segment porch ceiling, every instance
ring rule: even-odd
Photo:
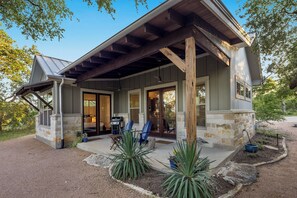
[[[159,48],[168,47],[183,59],[185,55],[185,47],[184,38],[193,36],[193,28],[202,29],[212,34],[231,45],[245,41],[246,37],[239,36],[230,28],[230,24],[225,23],[208,7],[211,5],[222,5],[216,1],[202,0],[203,1],[193,0],[184,0],[182,1],[167,1],[157,8],[123,30],[102,44],[61,71],[60,74],[64,74],[66,77],[75,78],[79,82],[92,78],[114,78],[127,76],[133,74],[147,70],[166,64],[171,62],[163,55],[159,52]],[[197,45],[196,50],[197,55],[207,52],[217,56],[216,52],[210,52],[202,43],[196,42]],[[217,7],[223,12],[224,11],[228,13],[224,7]],[[238,23],[233,26],[237,28]]]

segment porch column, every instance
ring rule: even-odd
[[[186,39],[186,51],[185,55],[186,59],[185,64],[186,62],[186,121],[187,141],[189,143],[193,143],[191,142],[196,141],[196,52],[195,39],[192,37]]]
[[[192,142],[196,141],[196,52],[195,39],[192,37],[185,39],[186,46],[185,51],[185,61],[181,59],[181,58],[168,48],[164,48],[160,49],[160,53],[161,52],[170,60],[182,71],[186,73],[186,121],[187,141],[188,143],[192,143]]]

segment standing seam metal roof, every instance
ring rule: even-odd
[[[60,76],[58,73],[59,71],[68,66],[72,62],[64,60],[47,56],[41,55],[36,55],[35,57],[40,66],[44,72],[47,76],[51,75],[56,76]]]

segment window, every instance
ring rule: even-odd
[[[246,100],[251,100],[251,87],[247,85],[246,84],[245,93]]]
[[[40,110],[39,115],[39,125],[50,126],[51,124],[50,116],[52,115],[52,110],[48,109],[44,110]]]
[[[236,84],[236,97],[240,99],[244,99],[244,83],[243,83],[239,81],[237,81]]]
[[[134,123],[139,123],[140,104],[140,93],[138,90],[137,92],[133,92],[129,93],[129,110],[130,120],[134,121]]]
[[[197,122],[197,126],[206,126],[206,87],[204,82],[203,84],[196,85],[196,108]]]
[[[209,78],[208,76],[204,76],[196,79],[196,125],[200,127],[206,127],[206,114],[208,110],[209,112]],[[184,80],[183,88],[184,96],[183,100],[185,101],[184,104],[183,109],[184,107],[184,111],[186,111],[186,83]],[[186,118],[185,121],[186,123]]]
[[[237,75],[236,77],[236,98],[244,100],[251,101],[252,95],[251,90],[251,86],[249,85],[238,77]]]

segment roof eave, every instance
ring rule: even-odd
[[[249,36],[232,15],[226,8],[226,7],[221,1],[215,0],[201,0],[201,3],[206,7],[222,22],[241,40],[248,46],[251,46],[252,42],[252,40]]]
[[[99,52],[126,35],[132,31],[140,27],[144,24],[163,12],[172,7],[178,3],[182,1],[183,0],[168,0],[160,5],[150,12],[140,18],[119,32],[98,46],[89,52],[72,63],[71,64],[60,71],[59,74],[63,74],[66,71],[72,68],[86,59],[90,58],[91,57]]]

